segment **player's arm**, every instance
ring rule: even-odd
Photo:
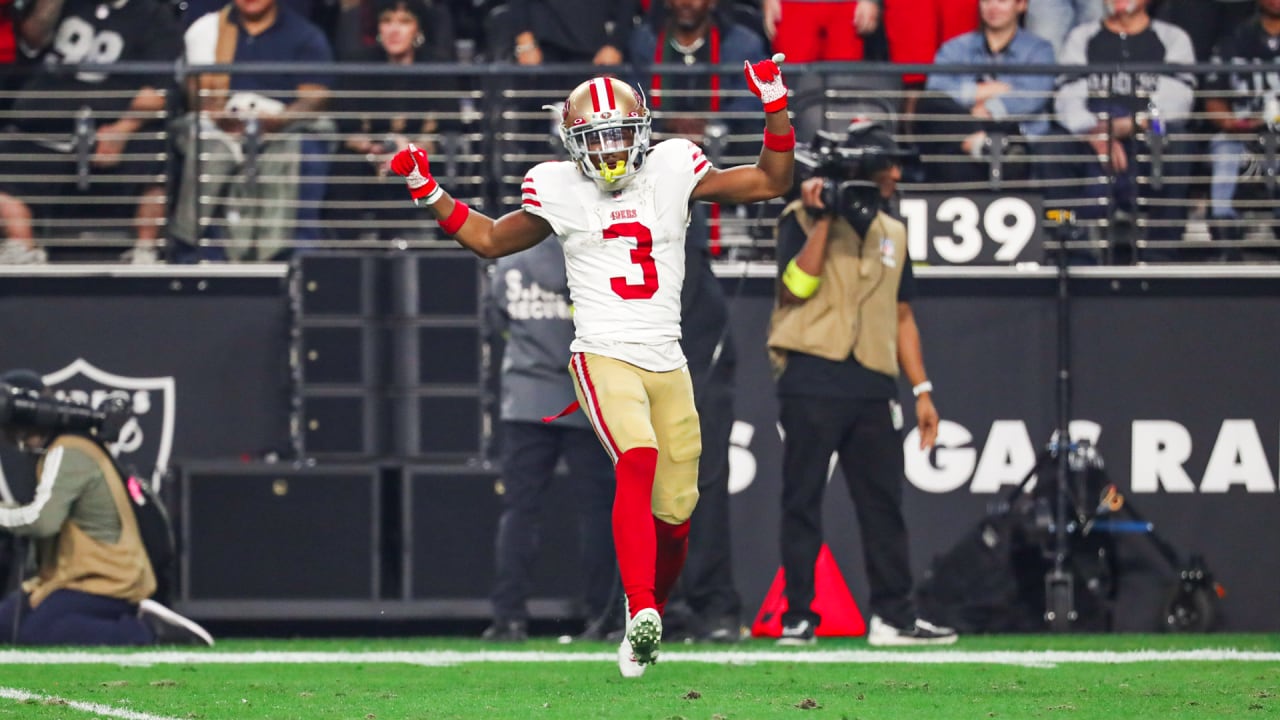
[[[521,210],[514,211],[495,220],[480,212],[471,210],[468,205],[451,197],[430,175],[427,152],[411,144],[394,156],[389,164],[391,170],[405,178],[411,196],[417,204],[428,206],[440,224],[441,229],[461,245],[482,257],[491,259],[515,253],[535,245],[552,233],[552,228],[546,220]]]
[[[751,65],[743,62],[748,86],[763,102],[766,115],[763,147],[755,165],[737,167],[721,170],[713,168],[706,173],[695,187],[691,196],[694,200],[735,204],[768,200],[782,195],[791,188],[793,181],[794,155],[794,133],[787,110],[787,90],[777,65],[783,58],[780,53],[773,58]]]

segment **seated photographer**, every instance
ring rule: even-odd
[[[165,644],[213,645],[213,640],[203,628],[151,599],[157,584],[121,474],[102,442],[88,431],[53,425],[65,416],[66,404],[49,396],[39,375],[29,370],[13,370],[0,377],[0,424],[5,440],[39,457],[36,467],[37,482],[33,500],[26,505],[0,505],[0,531],[34,539],[36,573],[0,602],[0,636],[22,645],[138,645]]]
[[[812,645],[821,619],[811,606],[815,598],[815,566],[822,544],[822,505],[832,453],[837,454],[858,517],[871,595],[868,643],[877,646],[949,644],[957,640],[954,630],[934,625],[918,617],[913,600],[906,525],[902,510],[905,459],[902,446],[903,415],[897,400],[900,368],[912,386],[922,449],[935,443],[939,419],[924,366],[920,337],[910,303],[915,288],[904,223],[891,213],[904,154],[887,130],[867,120],[854,120],[843,143],[831,134],[820,133],[810,154],[797,153],[797,161],[816,170],[801,186],[800,197],[785,208],[777,229],[778,293],[767,342],[777,381],[781,426],[784,432],[781,549],[787,604],[779,645]]]

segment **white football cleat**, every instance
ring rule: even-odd
[[[637,662],[644,666],[656,662],[662,637],[662,619],[655,608],[644,608],[627,621],[626,639],[629,643]]]
[[[618,665],[621,676],[625,678],[638,678],[643,676],[647,667],[637,661],[632,649],[630,642],[624,637],[619,646],[617,651]]]

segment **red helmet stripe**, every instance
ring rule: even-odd
[[[608,109],[612,110],[617,109],[617,106],[614,95],[614,90],[612,80],[607,78],[601,80],[602,84],[605,86]]]
[[[597,84],[594,80],[590,85],[589,89],[593,107],[593,112],[597,113],[601,111],[601,106],[597,88]]]

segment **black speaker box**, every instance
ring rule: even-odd
[[[374,389],[357,387],[305,389],[300,396],[299,420],[304,456],[343,458],[373,456],[381,453],[383,433],[380,397]]]
[[[323,316],[364,317],[373,316],[379,312],[379,288],[385,286],[384,265],[381,256],[365,253],[351,253],[309,252],[299,254],[295,260],[295,294],[299,315],[306,317]]]
[[[308,322],[299,327],[298,359],[301,375],[300,379],[304,387],[320,384],[358,384],[373,385],[377,383],[379,334],[374,327],[362,320],[352,321]]]
[[[501,479],[496,470],[472,467],[424,466],[405,468],[405,512],[403,519],[409,549],[406,586],[413,600],[469,598],[486,599],[492,592],[495,570],[495,537],[501,509]],[[564,600],[566,605],[578,597],[581,581],[577,506],[564,477],[557,477],[549,488],[543,504],[540,551],[534,574],[533,602],[539,599]]]
[[[444,462],[474,460],[484,456],[485,440],[490,434],[489,421],[485,416],[480,387],[446,391],[409,390],[393,394],[389,399],[391,403],[391,433],[395,440],[397,453],[403,457],[440,460]]]
[[[320,467],[299,468],[286,464],[204,463],[184,466],[181,474],[182,598],[186,601],[227,600],[369,600],[377,598],[380,573],[380,483],[378,470],[370,466]]]

